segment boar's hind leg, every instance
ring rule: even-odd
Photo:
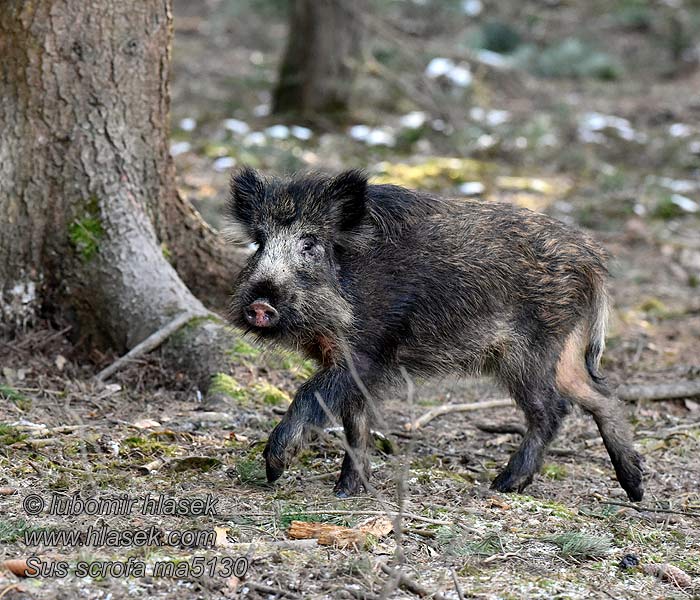
[[[491,487],[502,492],[520,492],[531,483],[534,476],[541,468],[545,449],[552,440],[569,408],[569,404],[556,390],[553,385],[547,385],[545,381],[533,381],[510,386],[513,397],[526,416],[527,429],[519,448],[511,457],[506,467],[494,480]]]
[[[586,411],[592,415],[600,432],[621,486],[626,492],[631,501],[640,501],[643,497],[643,472],[641,455],[634,450],[631,431],[618,400],[610,396],[604,385],[594,382],[586,370],[583,354],[583,339],[579,331],[574,331],[567,340],[558,363],[556,376],[558,388],[566,395],[576,402]]]
[[[368,448],[371,435],[369,413],[367,409],[367,401],[360,393],[356,398],[346,401],[342,409],[342,421],[345,433],[346,451],[339,478],[334,488],[335,494],[339,497],[343,498],[355,495],[363,490],[370,474],[368,452]]]

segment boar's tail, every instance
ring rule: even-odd
[[[594,287],[593,310],[588,330],[588,341],[585,353],[585,360],[588,373],[595,383],[604,383],[604,378],[600,372],[600,363],[605,347],[605,339],[607,328],[607,324],[609,309],[609,297],[605,289],[603,284],[600,283]]]

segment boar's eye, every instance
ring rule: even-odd
[[[300,239],[298,243],[298,248],[301,253],[311,253],[317,245],[316,241],[313,237],[309,236],[305,236]]]

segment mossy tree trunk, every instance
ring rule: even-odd
[[[347,114],[353,82],[361,56],[363,1],[349,0],[293,0],[290,5],[289,29],[287,46],[281,65],[278,83],[273,95],[273,113],[298,116],[310,121],[329,120],[342,120]]]
[[[54,313],[59,320],[68,320],[80,339],[121,352],[132,347],[180,313],[206,314],[206,309],[187,286],[203,296],[222,303],[243,256],[226,248],[175,190],[172,164],[168,150],[168,82],[172,20],[169,0],[96,0],[82,3],[69,0],[5,0],[0,11],[0,260],[0,327],[8,331],[30,324],[37,315]],[[197,359],[219,370],[224,356],[214,345],[210,353]],[[225,334],[217,330],[210,338],[219,344]]]

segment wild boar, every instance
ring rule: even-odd
[[[619,481],[631,500],[640,501],[643,495],[642,457],[633,449],[631,432],[618,401],[610,394],[598,369],[604,347],[608,306],[606,254],[590,237],[548,216],[503,203],[441,198],[391,185],[369,185],[366,174],[352,170],[334,176],[302,175],[285,180],[264,177],[245,167],[232,176],[229,217],[239,236],[258,246],[234,284],[230,321],[266,342],[282,344],[317,360],[320,370],[301,386],[283,419],[272,432],[264,452],[268,480],[278,479],[311,432],[337,418],[342,422],[348,447],[334,492],[342,498],[359,492],[369,476],[368,447],[376,400],[393,387],[406,385],[402,373],[423,377],[448,374],[491,375],[506,388],[526,417],[527,430],[521,443],[491,487],[504,492],[524,490],[542,466],[543,455],[572,404],[577,404],[594,417]]]

